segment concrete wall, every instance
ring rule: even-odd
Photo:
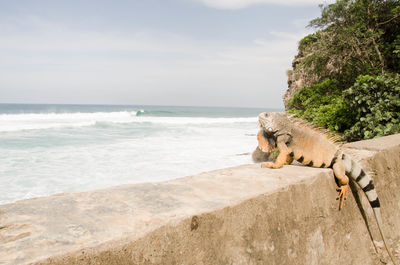
[[[339,212],[335,182],[330,169],[319,169],[293,165],[274,170],[260,168],[259,163],[209,172],[193,176],[160,183],[150,183],[134,185],[125,185],[97,191],[73,194],[64,194],[22,201],[0,207],[0,264],[281,264],[382,264],[380,260],[390,262],[385,252],[369,205],[359,188],[353,186],[343,210]],[[373,171],[377,191],[381,201],[384,230],[393,254],[398,255],[400,251],[400,134],[346,145],[348,153],[361,159],[367,170]],[[372,239],[376,241],[378,255],[375,251]]]

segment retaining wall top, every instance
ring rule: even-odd
[[[322,178],[329,183],[328,190],[334,189],[333,175],[330,169],[320,169],[301,166],[285,166],[280,169],[272,170],[261,168],[259,163],[218,170],[164,182],[124,185],[96,191],[70,194],[60,194],[47,197],[25,200],[10,204],[0,206],[0,264],[26,264],[42,261],[54,257],[61,257],[65,254],[79,256],[84,250],[97,248],[101,252],[117,245],[122,246],[140,239],[165,226],[175,226],[186,220],[194,220],[193,217],[234,207],[259,196],[266,196],[280,192],[290,192],[290,186],[297,185],[310,184]],[[400,134],[389,137],[347,145],[348,148],[369,149],[368,156],[371,157],[379,151],[400,147]],[[335,204],[334,197],[329,197],[328,200]],[[190,264],[201,264],[196,261]]]

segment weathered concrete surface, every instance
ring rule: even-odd
[[[125,185],[97,191],[73,194],[65,194],[22,201],[12,204],[0,206],[0,264],[230,264],[381,264],[380,259],[389,261],[381,242],[371,210],[364,196],[353,187],[354,195],[350,194],[342,211],[337,210],[336,187],[331,170],[310,168],[299,166],[286,166],[278,170],[261,169],[258,164],[225,169],[165,182],[134,185]],[[362,158],[366,168],[375,171],[376,188],[381,200],[384,229],[393,254],[400,254],[400,135],[373,140],[374,149],[369,141],[348,145],[349,153]],[[364,210],[372,235],[378,246],[378,254],[376,254],[363,216]],[[355,198],[361,198],[360,209]]]

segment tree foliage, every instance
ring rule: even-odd
[[[344,100],[349,103],[346,107],[355,121],[354,125],[344,133],[350,140],[357,139],[365,139],[397,133],[400,133],[400,75],[384,75],[373,77],[368,75],[360,76],[352,87],[344,91]]]
[[[287,103],[287,110],[318,125],[342,134],[349,140],[365,139],[388,134],[399,132],[397,115],[400,98],[395,96],[399,89],[398,74],[400,70],[400,2],[396,0],[337,0],[335,4],[321,5],[321,16],[311,21],[309,26],[316,28],[316,32],[305,37],[299,42],[298,53],[293,71],[301,73],[305,86]]]

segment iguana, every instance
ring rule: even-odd
[[[360,186],[368,199],[373,210],[378,227],[386,249],[393,263],[396,264],[393,257],[388,248],[386,242],[382,229],[382,220],[380,210],[380,203],[371,176],[355,161],[347,154],[346,154],[325,134],[306,125],[298,120],[291,119],[284,113],[278,113],[261,113],[258,118],[261,129],[257,135],[258,147],[264,152],[268,153],[278,148],[279,154],[274,162],[265,162],[261,163],[261,167],[274,168],[280,168],[285,164],[291,164],[293,160],[296,160],[304,165],[320,168],[332,168],[338,185],[338,200],[340,198],[339,209],[343,209],[343,204],[349,189],[349,176]]]

